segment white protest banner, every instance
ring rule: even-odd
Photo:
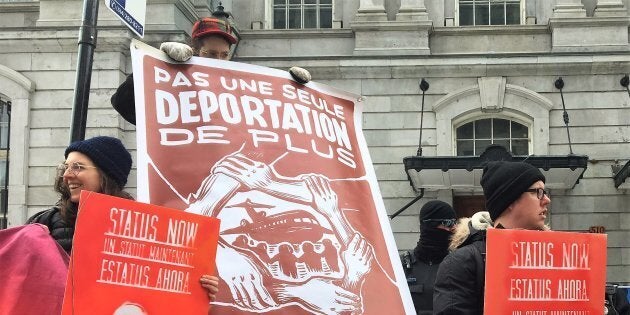
[[[371,161],[361,128],[361,105],[357,96],[313,82],[301,86],[292,80],[287,72],[254,65],[195,57],[186,63],[174,63],[160,51],[134,41],[132,51],[136,107],[138,162],[138,196],[140,200],[218,218],[222,221],[216,262],[218,275],[226,284],[214,304],[215,314],[243,314],[263,312],[273,314],[411,314],[415,313]]]

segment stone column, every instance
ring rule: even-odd
[[[191,1],[195,8],[195,10],[199,15],[201,17],[206,17],[211,15],[212,11],[209,1],[205,0],[193,0]],[[223,1],[224,7],[225,5],[225,1]]]
[[[558,0],[553,10],[553,18],[586,17],[586,11],[583,5],[580,0]]]
[[[355,21],[359,22],[364,21],[387,21],[387,16],[386,11],[384,5],[384,0],[359,0],[359,7],[356,15],[355,16]]]
[[[529,25],[533,25],[537,23],[536,12],[536,4],[537,6],[536,0],[530,0],[526,2],[526,11],[525,24]]]
[[[621,0],[598,0],[595,10],[594,17],[613,17],[628,16],[627,10]]]
[[[40,14],[36,24],[38,26],[80,26],[82,21],[81,22],[83,7],[83,2],[76,0],[40,0]],[[106,4],[103,3],[99,3],[99,18]]]
[[[454,26],[456,18],[455,17],[455,0],[445,0],[444,3],[444,17],[445,21],[444,26]]]
[[[429,32],[432,26],[424,5],[424,0],[402,0],[400,11],[396,16],[396,20],[388,22],[383,0],[360,0],[360,5],[355,18],[351,25],[355,35],[355,44],[354,55],[379,55],[383,56],[398,55],[425,55],[430,53],[428,43]]]
[[[425,5],[424,0],[401,0],[401,6],[399,11],[396,16],[396,21],[409,21],[413,20],[424,21],[428,20],[428,16]]]
[[[594,17],[587,17],[580,0],[558,0],[552,18],[548,21],[552,32],[552,52],[584,52],[607,51],[626,51],[630,50],[628,43],[628,27],[630,20],[621,0],[600,0],[596,8]]]

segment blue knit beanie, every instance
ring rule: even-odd
[[[66,149],[64,155],[66,159],[70,152],[79,152],[84,154],[90,158],[96,165],[100,169],[122,187],[127,183],[127,179],[131,169],[132,159],[130,154],[119,139],[106,136],[98,136],[96,137],[71,143]]]

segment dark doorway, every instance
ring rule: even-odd
[[[485,200],[484,196],[453,196],[453,207],[455,210],[458,218],[465,217],[471,217],[475,213],[481,211],[485,211]]]

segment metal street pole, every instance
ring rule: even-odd
[[[70,132],[70,142],[82,140],[85,138],[85,134],[90,88],[94,50],[96,46],[97,34],[98,0],[84,0],[82,22],[79,33],[77,71],[74,94],[74,99]]]

